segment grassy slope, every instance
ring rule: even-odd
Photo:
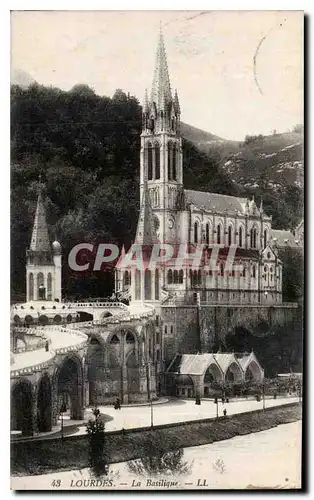
[[[157,438],[163,442],[165,451],[206,444],[238,436],[266,430],[281,424],[297,421],[301,418],[301,407],[297,403],[286,406],[278,407],[242,414],[238,414],[225,418],[213,419],[201,422],[194,422],[151,430],[142,430],[138,432],[129,431],[124,435],[120,433],[106,435],[106,453],[110,463],[132,460],[144,456],[147,448],[147,439],[153,437]],[[88,442],[85,435],[66,439],[63,446],[60,440],[52,440],[14,444],[11,451],[11,475],[40,474],[64,470],[79,469],[88,466]]]

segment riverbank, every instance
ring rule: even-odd
[[[131,429],[124,432],[118,431],[106,433],[105,449],[109,463],[122,462],[142,457],[147,454],[147,442],[152,439],[159,439],[163,444],[165,452],[171,450],[207,444],[269,429],[276,426],[300,420],[302,412],[300,405],[296,403],[244,413],[216,419],[208,419],[200,421],[166,425],[158,428],[150,429]],[[59,439],[46,441],[11,443],[11,475],[33,475],[66,470],[80,469],[88,466],[88,441],[85,435],[69,437],[63,442]]]

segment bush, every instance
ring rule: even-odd
[[[100,419],[100,411],[94,408],[93,413],[95,417],[95,420],[90,419],[86,425],[87,432],[89,440],[89,461],[90,467],[93,472],[95,476],[106,475],[108,474],[108,466],[106,457],[104,453],[105,437],[105,425],[102,419]]]

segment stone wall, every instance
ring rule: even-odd
[[[227,334],[233,334],[237,327],[243,327],[253,333],[264,329],[265,335],[271,327],[282,326],[286,325],[296,317],[298,310],[296,304],[273,306],[243,305],[239,306],[231,305],[225,306],[201,305],[198,312],[197,306],[162,306],[161,315],[163,338],[163,356],[167,366],[176,353],[187,354],[201,352],[210,352],[223,342]]]

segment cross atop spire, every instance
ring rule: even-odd
[[[35,251],[44,251],[48,252],[51,250],[46,219],[45,210],[43,202],[42,192],[42,188],[40,185],[38,197],[33,229],[30,247],[30,250]]]
[[[156,58],[156,62],[153,81],[151,95],[151,101],[154,102],[158,110],[172,101],[169,73],[168,72],[167,60],[162,30],[160,25],[159,39]]]

